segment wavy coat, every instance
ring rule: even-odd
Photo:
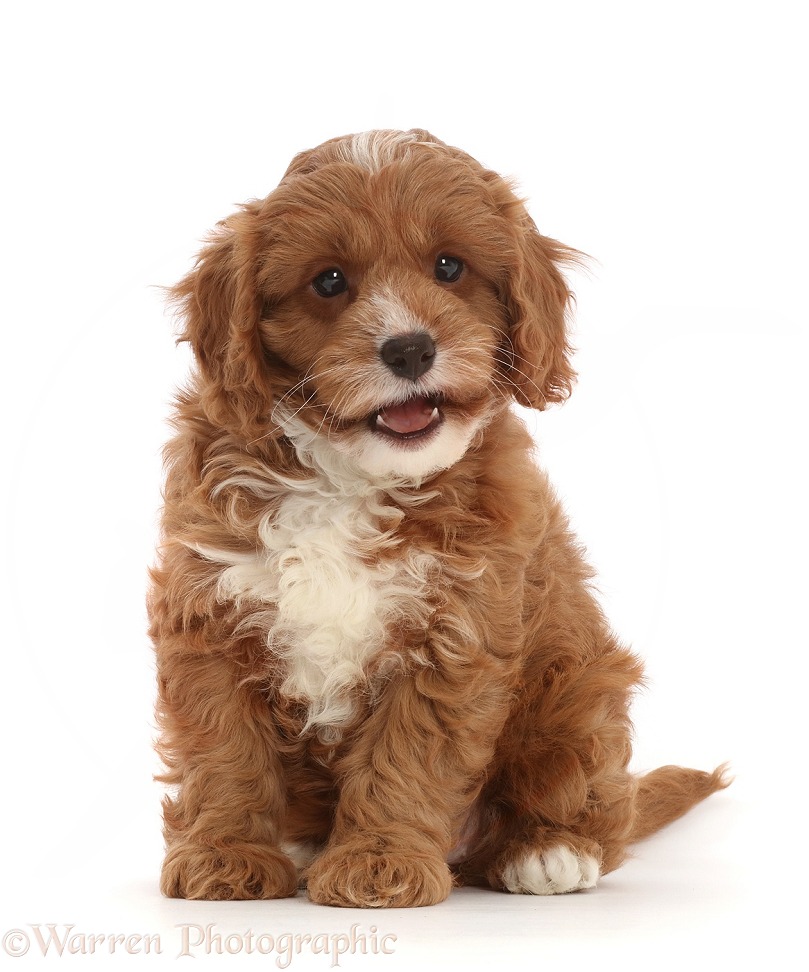
[[[162,539],[148,603],[158,666],[160,750],[166,766],[164,894],[192,898],[229,899],[288,897],[304,886],[315,903],[364,907],[428,905],[444,900],[454,883],[476,883],[511,892],[554,893],[585,889],[622,862],[629,847],[727,783],[721,773],[666,767],[638,780],[630,771],[629,699],[642,677],[641,663],[615,639],[590,589],[591,574],[512,403],[542,409],[567,398],[574,380],[566,322],[570,293],[561,270],[576,254],[539,233],[507,181],[425,132],[373,132],[334,140],[295,157],[279,187],[264,200],[250,202],[217,227],[192,270],[173,292],[197,363],[190,385],[178,395],[167,464]]]

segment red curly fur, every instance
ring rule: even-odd
[[[460,881],[536,893],[578,890],[619,865],[630,842],[647,836],[725,784],[722,774],[666,767],[638,780],[630,772],[629,696],[641,680],[641,665],[613,636],[589,588],[591,574],[546,478],[533,464],[533,440],[509,406],[512,400],[539,409],[568,396],[573,379],[564,317],[570,294],[559,267],[576,254],[538,233],[518,198],[503,179],[423,131],[374,133],[338,139],[296,157],[278,188],[264,200],[251,202],[219,226],[194,269],[174,290],[198,364],[191,386],[180,394],[167,459],[163,538],[149,604],[159,681],[160,750],[166,766],[164,894],[192,898],[269,898],[293,895],[301,884],[317,903],[348,906],[410,906],[437,903]],[[434,346],[427,374],[402,376],[380,361],[382,343],[415,330],[429,335]],[[377,415],[399,427],[412,403],[441,422],[409,435],[380,426]],[[336,267],[346,288],[330,298],[315,291],[311,281]],[[458,279],[436,279],[435,262],[445,254],[463,263]]]

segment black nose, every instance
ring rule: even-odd
[[[424,374],[432,367],[436,351],[434,343],[429,334],[422,332],[415,332],[396,338],[390,339],[383,344],[380,352],[382,359],[391,371],[398,376],[408,378],[414,381]]]

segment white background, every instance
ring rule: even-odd
[[[353,922],[397,937],[394,956],[344,956],[341,967],[405,969],[514,967],[709,968],[720,959],[783,965],[799,935],[805,890],[806,411],[807,328],[806,51],[797,2],[601,3],[181,3],[30,3],[6,8],[2,33],[2,416],[2,542],[3,774],[0,932],[51,922],[88,934],[162,934],[163,955],[76,956],[82,969],[176,961],[180,922],[211,923],[224,933],[344,933]],[[579,385],[569,404],[532,420],[541,453],[599,572],[603,600],[616,628],[648,662],[649,686],[635,706],[638,769],[673,761],[708,768],[730,758],[735,784],[636,850],[636,858],[590,893],[550,900],[462,890],[437,909],[373,914],[317,908],[304,901],[211,904],[165,901],[156,890],[162,848],[152,722],[153,666],[143,607],[146,566],[152,558],[161,473],[160,452],[172,390],[189,366],[157,289],[184,274],[206,231],[244,199],[270,192],[293,154],[332,136],[377,127],[424,127],[519,181],[541,230],[594,256],[592,272],[575,276]],[[213,955],[220,967],[274,966],[274,957]],[[327,956],[293,955],[292,968],[329,968]],[[40,961],[35,940],[14,969]]]

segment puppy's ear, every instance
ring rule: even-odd
[[[518,244],[507,282],[505,300],[509,318],[508,344],[505,352],[510,361],[510,375],[518,403],[541,410],[549,404],[564,401],[570,394],[575,375],[570,363],[571,348],[568,342],[566,314],[572,295],[560,269],[563,264],[578,262],[579,254],[557,242],[539,234],[533,222],[523,209],[522,218],[517,221]]]
[[[202,379],[199,383],[201,401],[207,415],[213,423],[250,436],[267,431],[272,403],[272,394],[258,328],[262,302],[256,279],[260,237],[249,205],[219,225],[200,255],[193,270],[171,290],[170,299],[179,305],[185,325],[178,339],[190,342],[199,365]]]

